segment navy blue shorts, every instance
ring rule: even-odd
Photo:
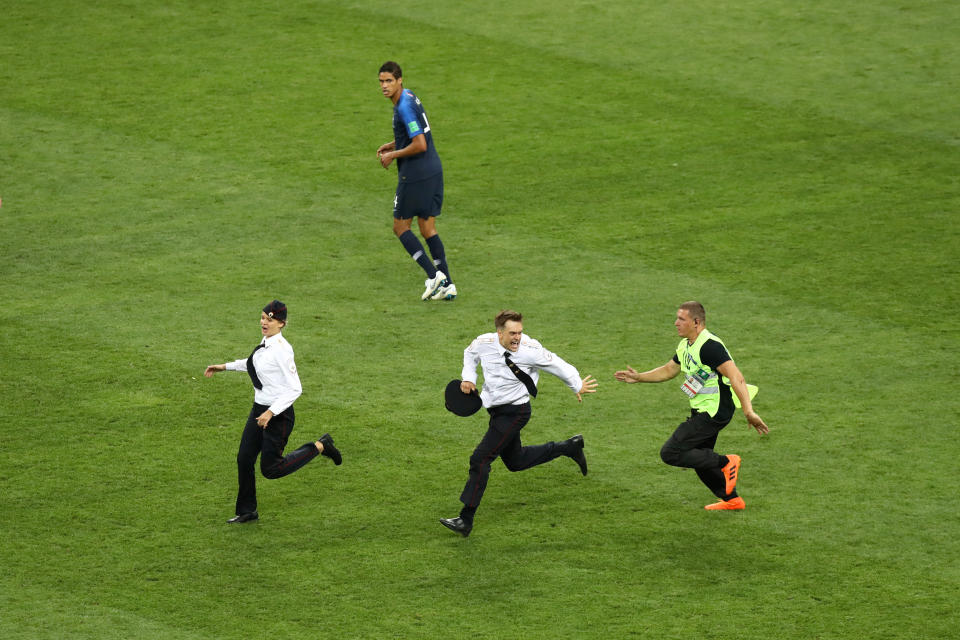
[[[410,219],[414,217],[426,218],[440,215],[443,201],[443,178],[442,173],[429,178],[412,183],[400,182],[397,187],[394,204],[393,216],[397,219]]]

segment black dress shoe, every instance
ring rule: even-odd
[[[259,516],[257,511],[237,515],[236,516],[228,520],[227,523],[236,524],[248,522],[258,520]]]
[[[331,458],[336,465],[340,465],[342,462],[342,456],[339,450],[334,445],[334,441],[328,432],[319,438],[319,440],[323,445],[324,448],[321,455]]]
[[[587,475],[588,471],[586,458],[583,452],[584,444],[583,436],[578,434],[568,440],[574,451],[568,455],[579,465],[582,475]]]
[[[472,524],[468,524],[460,517],[454,517],[456,518],[442,519],[439,522],[449,529],[460,534],[464,537],[468,537],[472,529]]]

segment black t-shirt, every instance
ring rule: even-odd
[[[710,368],[714,373],[719,366],[732,359],[723,345],[714,339],[707,339],[699,350],[700,362]],[[735,408],[732,397],[732,388],[723,382],[723,377],[717,372],[718,379],[720,400],[718,411],[713,417],[715,421],[725,423],[731,421]],[[680,363],[678,356],[674,352],[672,360],[679,365]]]

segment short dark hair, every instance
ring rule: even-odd
[[[504,327],[507,321],[522,322],[522,314],[512,310],[501,310],[495,318],[495,326],[498,330]]]
[[[398,63],[391,61],[387,61],[379,68],[379,73],[391,73],[396,80],[402,77],[402,72],[401,68]]]
[[[692,320],[698,320],[699,318],[701,324],[705,324],[705,310],[703,305],[697,301],[688,301],[680,305],[679,308],[686,311]]]

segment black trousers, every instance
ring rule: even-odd
[[[533,446],[521,446],[520,431],[527,423],[531,416],[531,408],[529,402],[522,405],[504,405],[488,409],[490,416],[488,430],[470,457],[469,476],[460,498],[461,502],[466,506],[475,508],[479,505],[489,478],[492,462],[499,456],[509,471],[521,471],[547,462],[567,453],[563,444],[554,442]]]
[[[729,500],[737,497],[736,491],[730,494],[725,494],[725,481],[722,471],[722,456],[714,451],[719,433],[730,421],[721,422],[715,421],[709,414],[692,410],[689,418],[679,425],[662,447],[660,453],[661,459],[669,465],[694,469],[702,482],[719,498]]]
[[[265,429],[257,425],[257,417],[270,407],[254,403],[245,425],[237,456],[239,490],[236,503],[236,515],[257,511],[255,468],[257,457],[260,456],[260,467],[262,475],[269,479],[276,479],[290,474],[302,467],[318,455],[317,447],[311,441],[284,457],[283,452],[294,426],[295,415],[293,406],[272,417]]]

